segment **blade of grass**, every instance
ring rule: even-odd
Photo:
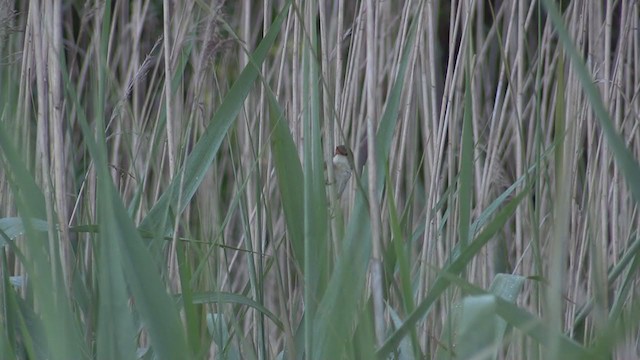
[[[523,332],[541,344],[545,345],[549,345],[549,334],[557,338],[560,353],[563,359],[596,359],[593,353],[587,349],[561,333],[556,331],[545,322],[523,309],[513,304],[510,300],[506,300],[498,296],[494,296],[495,305],[495,312],[510,325],[516,327]],[[473,295],[488,295],[488,292],[469,283],[465,280],[452,273],[442,271],[441,275],[449,281],[462,289],[466,292]]]
[[[393,188],[390,181],[389,172],[387,167],[386,177],[387,181],[387,200],[390,224],[392,236],[390,250],[393,249],[395,255],[395,259],[385,258],[385,264],[389,264],[394,267],[397,264],[400,281],[400,296],[403,301],[404,313],[411,313],[415,308],[415,303],[411,277],[411,264],[410,255],[411,242],[407,242],[404,235],[401,230],[397,211],[394,199]],[[413,353],[417,356],[420,352],[420,348],[418,338],[415,329],[411,329],[411,341]],[[391,279],[393,272],[389,271],[387,276]],[[395,323],[400,321],[398,317]]]
[[[626,180],[633,197],[636,202],[640,201],[640,168],[633,154],[625,145],[624,139],[617,133],[597,88],[581,56],[572,41],[556,5],[550,0],[542,0],[556,29],[559,37],[564,47],[572,62],[573,68],[576,72],[586,94],[599,122],[608,144],[613,151],[616,160]]]
[[[82,339],[80,328],[76,318],[72,314],[66,292],[57,290],[54,284],[62,284],[62,279],[53,279],[50,269],[52,260],[56,268],[60,266],[57,257],[47,253],[49,247],[42,244],[48,244],[47,233],[37,230],[38,226],[42,226],[42,218],[46,218],[44,195],[27,169],[10,140],[3,122],[0,122],[0,146],[3,156],[3,163],[9,184],[13,192],[16,206],[20,214],[26,240],[24,244],[29,257],[21,256],[26,273],[30,275],[34,296],[38,300],[39,314],[42,319],[45,343],[48,344],[48,355],[53,359],[63,359],[75,357],[75,354],[87,353],[86,345]],[[59,275],[60,271],[55,272]]]
[[[261,304],[245,296],[224,292],[212,291],[214,292],[193,293],[192,298],[193,304],[203,304],[216,303],[218,304],[227,303],[243,305],[250,307],[260,312],[273,321],[274,324],[281,330],[283,329],[283,325],[279,318],[269,310]]]
[[[303,134],[304,138],[303,151],[304,160],[303,167],[304,201],[303,207],[304,221],[304,301],[305,321],[304,325],[305,341],[305,352],[308,356],[315,353],[315,338],[313,334],[316,324],[316,310],[325,290],[327,278],[330,270],[328,260],[328,223],[327,204],[325,188],[325,177],[323,168],[325,163],[322,151],[320,117],[320,91],[319,84],[321,79],[318,62],[315,55],[319,49],[316,26],[307,27],[308,35],[303,43],[302,70],[303,87],[302,96],[304,106],[303,113]],[[306,5],[308,24],[315,24],[317,16],[317,7],[313,1]]]
[[[502,340],[507,328],[507,323],[501,318],[497,316],[495,308],[497,304],[493,295],[475,295],[467,297],[459,304],[452,309],[451,320],[446,323],[445,328],[449,325],[452,327],[443,329],[440,341],[447,344],[446,348],[440,345],[436,352],[436,358],[447,359],[452,356],[458,358],[470,358],[478,354],[484,354],[483,358],[498,358],[498,352],[502,345]],[[511,303],[515,302],[523,287],[525,278],[517,275],[503,274],[497,274],[490,288],[491,293]]]
[[[228,131],[241,109],[245,99],[259,74],[259,70],[253,64],[248,64],[228,92],[212,119],[204,134],[194,146],[192,151],[185,161],[184,170],[184,179],[180,176],[176,176],[140,224],[140,228],[148,231],[165,233],[162,229],[158,232],[158,227],[163,223],[170,206],[178,215],[185,209],[201,183],[207,170],[213,161]],[[292,0],[288,0],[284,5],[278,16],[274,20],[271,27],[254,52],[252,58],[256,64],[261,64],[267,56],[279,32]],[[181,203],[177,204],[179,197],[182,191]],[[179,188],[182,182],[182,189]]]
[[[528,187],[508,202],[496,215],[493,221],[487,224],[483,231],[464,249],[456,246],[445,267],[442,271],[447,273],[456,274],[460,273],[466,266],[478,253],[494,236],[514,214],[515,210],[522,200],[528,195],[530,188]],[[421,319],[426,316],[435,302],[448,287],[450,283],[445,277],[439,276],[429,289],[426,297],[409,316],[405,321],[387,340],[377,352],[378,358],[384,358],[395,349],[406,334]]]
[[[304,200],[303,189],[303,176],[302,169],[295,144],[284,117],[283,112],[270,88],[265,83],[266,93],[269,99],[271,114],[271,127],[272,131],[271,140],[271,146],[280,194],[288,232],[288,237],[298,263],[302,264],[304,259],[303,226],[304,222],[303,213],[303,204]]]
[[[370,224],[367,206],[367,182],[365,176],[361,179],[354,173],[358,188],[352,213],[348,221],[344,242],[325,293],[319,305],[314,331],[315,348],[312,359],[339,359],[344,350],[344,345],[348,343],[352,327],[358,318],[357,306],[361,299],[364,289],[368,265],[371,254]],[[384,175],[392,142],[393,133],[396,126],[405,76],[414,42],[418,22],[415,18],[411,25],[396,77],[376,134],[377,159],[371,159],[367,161],[377,161],[378,180],[377,197],[382,197],[385,180]]]
[[[190,357],[176,306],[167,293],[157,270],[157,265],[149,253],[123,204],[113,183],[108,168],[106,150],[106,140],[103,132],[98,131],[96,140],[75,90],[70,84],[69,77],[65,75],[65,89],[77,109],[78,121],[84,136],[85,143],[94,163],[98,179],[98,213],[104,226],[99,233],[101,242],[100,251],[111,256],[100,257],[98,268],[101,278],[99,283],[100,289],[107,291],[107,295],[101,297],[101,301],[114,301],[119,310],[122,305],[123,291],[129,290],[133,296],[136,308],[140,314],[155,354],[160,358],[172,359]],[[112,322],[105,317],[114,316],[108,312],[110,307],[100,307],[98,330],[101,334],[97,338],[110,342],[127,340],[118,338],[118,331],[128,331],[129,321],[121,317]],[[103,79],[98,81],[96,93],[98,103],[104,100]],[[115,261],[116,266],[122,266],[122,276],[110,270],[110,261]],[[104,125],[103,119],[97,117],[98,128]],[[98,351],[106,357],[110,351],[105,348],[104,352]],[[105,44],[103,43],[102,57],[106,57]],[[98,72],[104,71],[104,65]],[[130,351],[123,348],[122,352]]]
[[[98,180],[96,206],[98,218],[103,230],[98,235],[97,272],[98,286],[98,315],[96,335],[97,359],[130,358],[136,356],[134,343],[135,335],[132,318],[129,314],[127,291],[123,269],[122,249],[119,238],[129,235],[126,229],[121,228],[114,213],[117,194],[112,185],[108,167],[106,137],[104,133],[105,125],[104,119],[108,71],[107,72],[108,61],[107,57],[111,16],[111,2],[107,0],[102,18],[98,19],[96,26],[101,25],[98,35],[99,49],[94,70],[98,81],[92,83],[94,100],[97,108],[97,115],[94,120],[97,130],[94,134],[83,115],[83,107],[78,103],[79,123],[84,133],[86,145],[93,159]],[[67,92],[73,100],[76,94],[71,91],[71,79],[66,75]],[[153,344],[158,338],[150,340]]]
[[[97,275],[99,292],[98,311],[98,323],[96,343],[98,359],[134,358],[136,349],[135,344],[135,330],[128,302],[127,286],[123,272],[122,248],[118,238],[127,238],[129,234],[121,229],[113,213],[114,209],[111,199],[108,186],[103,184],[99,186],[98,200],[98,218],[104,229],[99,235],[97,262],[98,271]]]
[[[17,237],[21,235],[25,234],[26,230],[22,220],[20,217],[9,217],[0,219],[0,229],[6,236],[8,240],[13,240]],[[46,220],[36,219],[30,219],[31,226],[37,231],[44,232],[48,231],[48,226]],[[4,240],[3,236],[0,240]]]
[[[35,358],[35,353],[33,343],[33,334],[26,329],[24,317],[17,304],[16,300],[18,297],[10,281],[9,271],[7,265],[7,257],[4,249],[0,249],[0,259],[2,271],[2,286],[0,293],[2,297],[0,302],[3,318],[2,324],[0,324],[0,350],[9,358],[16,358],[15,350],[21,345],[29,358]],[[18,337],[22,340],[20,345],[18,342]]]
[[[176,245],[180,284],[186,284],[181,287],[184,300],[183,305],[185,322],[187,334],[187,338],[192,354],[198,354],[200,351],[200,332],[197,311],[192,300],[192,269],[193,263],[189,261],[188,252],[188,244],[182,242]]]

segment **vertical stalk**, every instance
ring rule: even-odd
[[[385,332],[383,299],[382,248],[381,230],[380,207],[377,194],[376,143],[375,137],[376,131],[375,121],[378,117],[376,113],[376,81],[378,77],[376,55],[376,36],[374,24],[376,14],[373,1],[367,0],[365,13],[366,17],[366,85],[367,103],[366,121],[368,152],[368,180],[369,202],[369,212],[371,224],[372,238],[372,288],[374,311],[375,332],[378,346],[381,346],[384,340]]]

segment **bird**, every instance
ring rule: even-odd
[[[332,161],[334,168],[334,172],[336,191],[336,195],[339,200],[340,198],[346,188],[348,182],[351,176],[352,171],[349,159],[349,148],[345,145],[340,145],[335,148],[334,155]]]

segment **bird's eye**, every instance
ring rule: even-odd
[[[348,152],[347,147],[344,145],[340,145],[336,147],[335,152],[336,156],[338,154],[345,156],[347,156]]]

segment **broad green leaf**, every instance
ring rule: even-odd
[[[294,143],[282,110],[270,88],[265,84],[266,91],[269,101],[272,114],[270,125],[272,130],[271,146],[277,177],[289,238],[297,260],[300,265],[304,259],[303,226],[304,222],[303,213],[303,174],[297,149]]]
[[[96,342],[98,359],[133,358],[136,350],[135,343],[135,332],[132,315],[128,303],[127,284],[124,277],[123,270],[122,249],[120,239],[130,237],[126,230],[126,226],[121,228],[122,224],[118,223],[114,214],[114,206],[108,184],[100,184],[98,198],[98,217],[103,229],[99,234],[97,265],[98,271],[97,275],[99,292],[98,325]]]
[[[33,296],[39,299],[38,310],[43,326],[42,341],[35,340],[42,344],[46,344],[48,357],[55,359],[66,359],[88,351],[82,338],[79,325],[70,308],[66,291],[60,290],[64,283],[57,254],[49,254],[50,244],[55,244],[58,240],[54,225],[47,223],[47,232],[41,230],[43,224],[41,219],[46,218],[46,208],[44,195],[27,169],[26,164],[15,149],[9,137],[3,122],[0,122],[0,148],[3,156],[6,178],[11,188],[21,219],[21,229],[12,226],[13,229],[26,235],[24,245],[30,257],[24,257],[20,251],[16,252],[31,280],[30,284],[33,291]],[[12,249],[17,250],[13,243],[4,243]],[[9,225],[16,225],[16,221],[9,220]],[[21,302],[22,298],[16,297],[17,301]],[[2,235],[3,243],[7,240]],[[52,264],[50,259],[55,260]],[[23,332],[28,331],[23,328]]]
[[[509,302],[514,303],[524,284],[525,278],[517,275],[497,274],[491,286],[491,295],[478,295],[465,297],[462,302],[454,306],[440,338],[442,345],[437,348],[436,358],[440,359],[459,358],[463,359],[472,357],[486,359],[497,359],[499,350],[503,347],[502,340],[506,331],[507,325],[505,321],[497,315],[495,295]]]
[[[9,240],[13,240],[17,237],[21,235],[25,234],[26,231],[22,219],[19,217],[0,218],[0,231],[4,233],[8,238]],[[44,232],[48,231],[49,227],[48,223],[44,220],[40,219],[31,219],[30,223],[34,230]],[[4,240],[1,236],[0,240]]]
[[[412,360],[419,358],[415,354],[414,349],[411,342],[408,341],[410,340],[406,338],[401,341],[396,354],[398,356],[398,360]],[[388,309],[391,320],[397,328],[402,325],[402,321],[396,311],[388,306]]]
[[[556,331],[543,321],[526,310],[522,309],[515,305],[510,301],[498,296],[493,296],[495,303],[494,311],[510,325],[517,328],[524,333],[542,345],[548,345],[550,335],[554,337],[558,342],[559,346],[559,353],[563,355],[563,359],[596,359],[593,353],[581,345],[577,343],[563,334]],[[451,273],[443,273],[441,275],[466,292],[472,295],[489,295],[486,291],[477,287],[458,277]],[[507,282],[491,290],[497,290],[503,293],[510,292],[509,287],[516,285],[519,280],[515,280],[514,283]]]
[[[283,330],[283,325],[279,318],[261,304],[244,296],[236,294],[224,292],[208,292],[204,293],[196,293],[192,294],[192,300],[194,304],[204,304],[215,303],[219,304],[226,303],[243,305],[248,306],[263,314],[273,321],[273,322],[279,329]]]
[[[210,334],[224,358],[229,360],[242,359],[237,349],[228,346],[231,340],[227,326],[228,322],[223,313],[207,313],[206,318],[207,328]]]
[[[394,196],[387,167],[386,179],[387,181],[387,200],[389,215],[389,221],[391,229],[392,237],[388,252],[393,251],[394,256],[385,257],[384,262],[386,266],[395,269],[397,263],[397,269],[400,280],[400,297],[403,301],[404,313],[411,313],[415,308],[414,291],[412,286],[411,271],[411,254],[410,250],[413,243],[410,241],[406,241],[406,237],[401,230],[395,203]],[[418,338],[415,329],[411,329],[411,357],[417,357],[420,352],[420,347]],[[392,314],[396,315],[394,321],[395,327],[401,324],[399,317],[392,310]],[[387,277],[391,278],[395,276],[394,271],[388,271]],[[403,345],[401,344],[400,352],[406,354],[408,349],[402,349]]]
[[[315,55],[319,49],[316,26],[311,26],[308,35],[303,42],[302,63],[302,77],[303,83],[302,90],[303,106],[303,135],[305,140],[303,144],[303,170],[304,200],[303,204],[304,226],[304,289],[305,321],[304,325],[305,341],[305,354],[315,354],[315,337],[312,333],[316,326],[316,310],[325,290],[329,269],[328,213],[325,186],[324,159],[321,141],[320,108],[320,89],[318,85],[321,81],[319,65]],[[309,18],[316,18],[318,9],[310,4],[306,8],[312,13]]]
[[[106,140],[103,133],[97,131],[95,139],[93,128],[89,126],[84,110],[74,89],[67,83],[66,89],[78,110],[78,121],[84,136],[85,143],[94,162],[98,180],[98,215],[102,223],[99,234],[98,278],[100,291],[106,293],[100,295],[100,305],[98,317],[98,358],[106,358],[113,355],[119,358],[134,358],[136,349],[125,344],[128,339],[135,346],[135,338],[127,339],[133,333],[130,329],[132,319],[121,313],[114,314],[109,311],[127,311],[125,298],[128,291],[132,295],[136,310],[139,312],[150,342],[157,357],[163,359],[190,358],[183,329],[176,305],[166,291],[155,262],[144,244],[112,182],[107,163]],[[96,103],[101,104],[104,100],[104,64],[100,68]],[[106,43],[102,43],[101,59],[106,59]],[[96,120],[98,124],[103,124],[103,120],[99,115]],[[122,269],[111,269],[115,266]]]

